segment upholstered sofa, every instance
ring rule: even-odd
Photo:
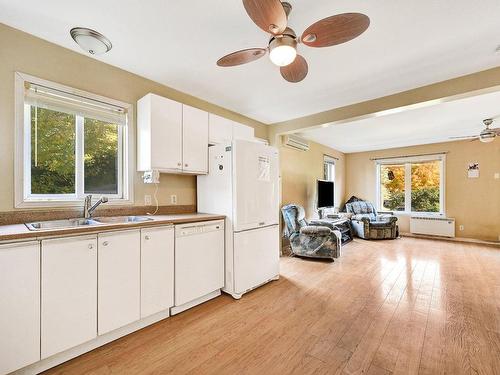
[[[360,200],[349,203],[346,203],[346,211],[352,214],[351,221],[352,228],[356,236],[365,239],[396,239],[399,235],[399,230],[397,224],[397,217],[391,212],[377,212],[372,203]]]
[[[285,235],[289,238],[292,254],[303,257],[332,259],[340,257],[341,245],[341,233],[332,226],[326,223],[309,224],[305,219],[305,213],[303,207],[293,204],[289,204],[281,208],[285,226]]]

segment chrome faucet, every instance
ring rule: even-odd
[[[92,195],[88,195],[85,197],[84,204],[84,218],[88,219],[91,218],[93,213],[98,206],[102,203],[104,203],[108,202],[108,198],[106,197],[102,197],[93,205],[91,205],[92,199]]]

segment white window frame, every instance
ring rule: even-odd
[[[324,176],[324,180],[331,181],[333,181],[335,184],[336,172],[336,160],[333,158],[327,155],[324,155],[323,160]],[[329,179],[326,172],[325,167],[326,164],[333,165],[333,174],[333,179]],[[334,187],[335,189],[335,185],[334,183]]]
[[[76,116],[76,143],[75,194],[31,194],[31,133],[30,114],[25,107],[25,86],[26,82],[40,85],[90,99],[99,101],[126,109],[127,114],[125,125],[118,127],[118,194],[93,194],[93,201],[97,201],[102,196],[106,196],[110,205],[134,204],[133,182],[135,167],[133,129],[133,105],[87,92],[35,77],[24,73],[15,72],[15,122],[16,126],[15,139],[15,198],[14,207],[19,208],[56,207],[67,206],[80,206],[83,202],[85,196],[84,191],[84,174],[82,169],[84,152],[83,147],[83,131],[77,131],[83,128],[83,116]]]
[[[376,203],[378,211],[386,211],[381,200],[381,187],[380,170],[382,165],[392,165],[403,164],[405,167],[405,211],[392,211],[396,214],[404,215],[435,216],[444,217],[446,214],[445,203],[446,159],[446,154],[430,154],[432,155],[414,156],[396,158],[378,159],[375,164],[376,170]],[[431,161],[440,161],[440,212],[413,212],[411,209],[411,163],[426,162]]]

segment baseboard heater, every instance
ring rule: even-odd
[[[451,237],[455,237],[455,219],[451,218],[430,217],[420,216],[410,217],[410,232],[416,234],[422,234],[438,236]]]

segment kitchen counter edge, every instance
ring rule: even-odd
[[[23,224],[17,224],[0,226],[0,244],[12,242],[17,242],[27,240],[39,240],[47,238],[72,236],[105,232],[119,230],[135,229],[139,228],[191,223],[226,219],[224,215],[220,215],[200,213],[194,213],[190,214],[163,215],[153,216],[148,216],[154,220],[134,223],[119,223],[109,224],[109,223],[86,227],[31,231]]]

